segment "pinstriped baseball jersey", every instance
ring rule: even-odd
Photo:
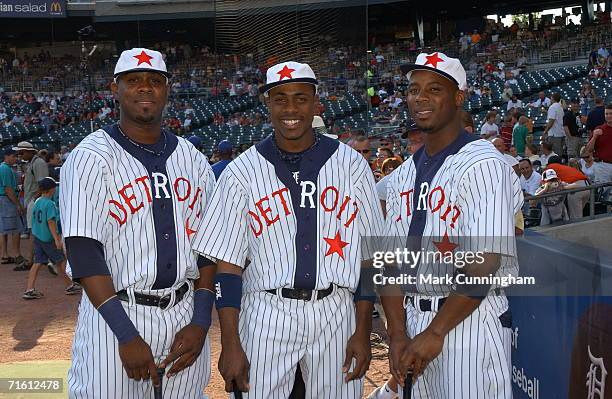
[[[516,274],[518,270],[514,232],[514,214],[521,209],[523,198],[518,176],[507,164],[500,153],[487,141],[479,139],[463,131],[454,142],[433,157],[428,157],[423,146],[393,174],[388,183],[386,233],[391,236],[422,236],[420,249],[433,252],[444,252],[456,245],[458,250],[490,252],[504,254],[498,274]],[[452,276],[455,271],[454,264],[441,262],[430,257],[429,261],[419,263],[418,275]],[[429,284],[418,281],[418,292],[430,295],[447,295],[452,287],[438,284]]]
[[[205,156],[200,153],[188,142],[167,132],[166,156],[148,158],[146,153],[127,141],[118,131],[116,124],[93,133],[83,140],[70,155],[61,171],[62,189],[60,193],[61,220],[65,237],[78,236],[95,239],[104,245],[106,261],[117,291],[129,287],[142,292],[170,287],[198,277],[197,257],[191,250],[190,240],[196,232],[194,227],[203,216],[204,203],[211,196],[214,185],[214,176]]]
[[[324,289],[333,284],[355,291],[359,281],[362,245],[366,242],[360,237],[380,235],[383,228],[383,216],[375,191],[374,179],[366,161],[356,152],[338,141],[321,136],[317,149],[305,156],[298,174],[292,173],[281,159],[270,137],[255,145],[229,164],[217,183],[208,209],[202,222],[205,228],[198,228],[194,241],[194,249],[203,254],[241,267],[249,259],[250,263],[243,273],[243,291],[247,293],[285,287],[312,289]]]
[[[462,131],[455,141],[433,156],[428,156],[423,146],[393,174],[388,186],[387,197],[387,234],[394,236],[409,236],[427,251],[445,253],[449,251],[479,251],[503,254],[498,274],[516,274],[518,270],[514,232],[514,214],[522,208],[523,199],[518,177],[491,143]],[[510,374],[510,330],[500,316],[509,316],[507,297],[491,295],[484,298],[478,308],[462,321],[446,335],[441,353],[429,363],[412,388],[412,397],[416,399],[507,399],[512,397]],[[441,298],[448,295],[452,286],[425,282],[418,279],[416,287],[419,293],[406,308],[406,325],[408,336],[413,337],[423,332],[437,315]],[[444,263],[434,258],[419,263],[416,275],[453,276],[456,270],[454,262]],[[430,309],[420,307],[422,299],[430,302]]]
[[[86,237],[99,241],[104,247],[105,259],[116,291],[126,289],[130,301],[121,303],[140,335],[150,347],[157,363],[166,357],[178,331],[191,322],[193,311],[193,285],[189,280],[198,278],[197,256],[191,249],[191,239],[196,232],[194,227],[203,216],[205,205],[214,188],[214,176],[206,158],[187,141],[165,132],[152,153],[129,141],[115,124],[91,134],[80,143],[70,155],[61,170],[62,189],[60,195],[61,220],[65,237]],[[136,381],[128,378],[117,352],[117,339],[85,294],[80,307],[72,353],[73,359],[69,375],[69,398],[152,397],[152,384],[148,381]],[[210,372],[208,341],[195,364],[179,373],[174,381],[164,384],[164,391],[174,397],[202,397]],[[134,300],[134,292],[160,296],[169,296],[186,281],[190,288],[181,301],[166,309],[136,304]]]

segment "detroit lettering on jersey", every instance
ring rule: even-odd
[[[63,188],[59,194],[64,197],[60,202],[63,208],[62,223],[68,236],[81,236],[96,239],[105,245],[106,260],[117,289],[133,286],[142,290],[164,289],[188,278],[197,278],[196,256],[191,251],[190,240],[196,232],[195,226],[203,216],[204,202],[211,195],[214,184],[214,176],[205,157],[189,143],[168,132],[156,146],[163,146],[162,140],[168,140],[164,155],[157,156],[141,149],[129,142],[118,130],[116,125],[111,125],[88,136],[76,149],[62,169]]]
[[[488,142],[463,131],[454,142],[434,156],[428,156],[423,146],[393,174],[388,184],[386,230],[388,235],[418,238],[416,244],[411,238],[410,243],[417,246],[414,250],[439,251],[444,253],[448,250],[476,251],[485,249],[489,252],[504,254],[499,273],[518,272],[514,232],[514,214],[521,209],[523,199],[518,176],[505,162],[501,154]],[[418,274],[438,276],[454,275],[455,269],[453,264],[433,263],[419,264]],[[451,287],[420,284],[416,287],[420,292],[432,295],[447,295]]]
[[[194,239],[194,249],[202,254],[240,266],[249,258],[250,262],[243,275],[245,293],[284,287],[324,289],[333,283],[354,290],[359,280],[362,237],[376,235],[382,232],[383,217],[379,202],[376,197],[373,176],[365,160],[357,153],[342,143],[325,137],[320,138],[320,149],[304,155],[299,164],[299,180],[287,166],[273,146],[272,138],[268,137],[232,162],[218,183],[203,221],[208,227],[206,232],[197,232]]]

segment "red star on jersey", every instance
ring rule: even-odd
[[[341,240],[339,230],[333,238],[323,238],[328,243],[329,247],[325,255],[326,256],[336,253],[344,260],[343,248],[350,244]]]
[[[445,255],[450,252],[451,254],[458,246],[458,244],[452,243],[449,239],[447,232],[445,232],[442,241],[438,242],[434,241],[434,245],[438,248],[439,252]]]
[[[193,234],[197,232],[196,230],[192,230],[189,226],[189,220],[187,220],[185,224],[185,230],[189,240]]]
[[[138,55],[132,57],[138,59],[138,63],[137,66],[141,65],[142,63],[146,63],[152,66],[151,62],[150,61],[153,57],[148,55],[144,50]]]
[[[288,68],[288,66],[286,65],[276,74],[279,74],[279,81],[283,79],[283,78],[292,79],[292,75],[291,74],[296,70],[294,69]]]
[[[431,55],[427,55],[426,58],[427,60],[424,65],[428,65],[429,64],[433,66],[435,68],[437,68],[437,63],[439,62],[443,62],[445,61],[438,56],[438,52],[436,52]]]

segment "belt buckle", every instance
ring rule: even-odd
[[[317,292],[315,290],[299,289],[298,294],[299,299],[306,301],[312,301],[314,297],[313,294]]]
[[[165,311],[169,309],[174,306],[176,298],[176,292],[174,289],[169,293],[159,297],[158,303],[157,306],[163,311]],[[169,300],[167,305],[164,307],[161,306],[161,303],[164,298],[168,297],[169,295]]]

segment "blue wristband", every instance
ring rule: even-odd
[[[232,307],[240,310],[242,291],[242,276],[230,273],[219,273],[215,275],[215,280],[216,299],[215,303],[217,310],[226,307]]]
[[[354,302],[363,301],[363,300],[375,303],[377,299],[377,295],[375,290],[374,281],[374,276],[379,270],[370,267],[366,268],[361,268],[361,276],[353,298]]]
[[[139,335],[137,330],[128,316],[120,302],[120,301],[116,296],[103,303],[97,310],[104,319],[118,340],[119,344],[123,344],[126,343]]]
[[[211,291],[207,289],[197,289],[194,294],[194,308],[193,315],[191,323],[200,326],[206,330],[210,327],[211,323],[211,317],[212,307],[215,300],[215,294]]]

